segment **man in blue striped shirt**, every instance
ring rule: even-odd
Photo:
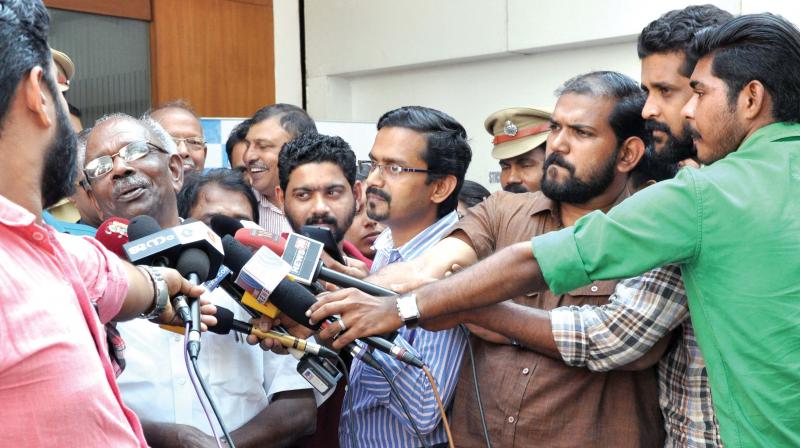
[[[471,151],[464,128],[450,116],[439,111],[418,106],[409,106],[387,112],[379,119],[377,136],[370,154],[369,176],[366,181],[368,216],[389,226],[375,241],[376,254],[372,270],[376,271],[390,263],[411,260],[446,236],[458,218],[456,210],[458,194],[471,158]],[[353,362],[350,383],[340,425],[340,444],[348,447],[350,420],[359,447],[418,447],[423,445],[413,429],[415,425],[428,446],[445,445],[447,438],[432,388],[422,370],[404,363],[375,350],[373,354],[382,366],[385,374],[395,385],[413,420],[412,425],[381,373],[357,360]],[[466,340],[458,328],[439,332],[402,328],[394,342],[418,356],[430,369],[443,402],[447,407],[452,400],[458,377]],[[347,400],[351,400],[353,410],[351,415]]]

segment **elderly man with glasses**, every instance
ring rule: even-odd
[[[146,116],[160,124],[167,132],[175,143],[177,151],[183,163],[184,174],[194,171],[203,172],[207,150],[203,129],[199,118],[186,101],[182,100],[176,100],[162,105],[148,112]]]

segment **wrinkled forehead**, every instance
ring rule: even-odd
[[[114,154],[126,145],[134,141],[152,141],[149,131],[143,125],[133,118],[111,118],[95,126],[92,131],[87,142],[86,156],[86,160],[89,161],[101,156]]]

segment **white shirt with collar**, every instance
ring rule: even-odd
[[[210,435],[211,430],[188,375],[184,359],[184,336],[161,329],[147,320],[137,319],[117,325],[126,345],[125,356],[127,366],[117,380],[124,401],[142,420],[190,425]],[[293,390],[311,389],[310,385],[296,372],[297,360],[293,357],[263,351],[260,347],[247,344],[243,335],[233,333],[226,335],[203,332],[202,346],[198,360],[200,372],[209,387],[228,430],[232,431],[242,426],[263,410],[276,393]],[[235,318],[246,321],[250,318],[233,299],[219,288],[208,294],[211,302],[232,310]]]

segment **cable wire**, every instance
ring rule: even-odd
[[[388,377],[385,372],[383,368],[379,369],[379,371],[386,380],[390,387],[392,393],[400,404],[414,431],[420,442],[424,448],[429,448],[429,445],[425,441],[410,413],[405,402],[399,394],[393,382]]]
[[[191,323],[187,323],[185,330],[184,353],[184,358],[189,376],[199,401],[207,419],[217,446],[222,448],[220,441],[203,398],[204,395],[211,407],[217,421],[230,448],[236,448],[232,440],[217,409],[214,401],[208,390],[206,383],[202,378],[195,358],[190,359],[188,352],[188,335]],[[197,386],[197,382],[202,387],[203,395]]]
[[[452,435],[449,424],[446,414],[445,409],[435,383],[435,381],[427,366],[423,366],[422,369],[426,375],[430,384],[432,388],[435,399],[440,410],[442,419],[442,423],[445,429],[448,440],[449,448],[455,448]]]
[[[343,373],[345,378],[345,392],[344,399],[347,403],[349,415],[347,421],[349,436],[349,440],[351,448],[356,448],[357,445],[354,432],[353,425],[353,413],[352,400],[348,393],[350,379],[349,378],[349,371],[346,364],[340,356],[336,356],[337,362],[342,368]]]
[[[476,399],[483,431],[487,448],[492,448],[491,442],[482,402],[480,388],[476,371],[474,353],[469,332],[465,325],[461,324],[459,326],[466,338],[468,351],[472,372],[473,381],[475,389]]]

